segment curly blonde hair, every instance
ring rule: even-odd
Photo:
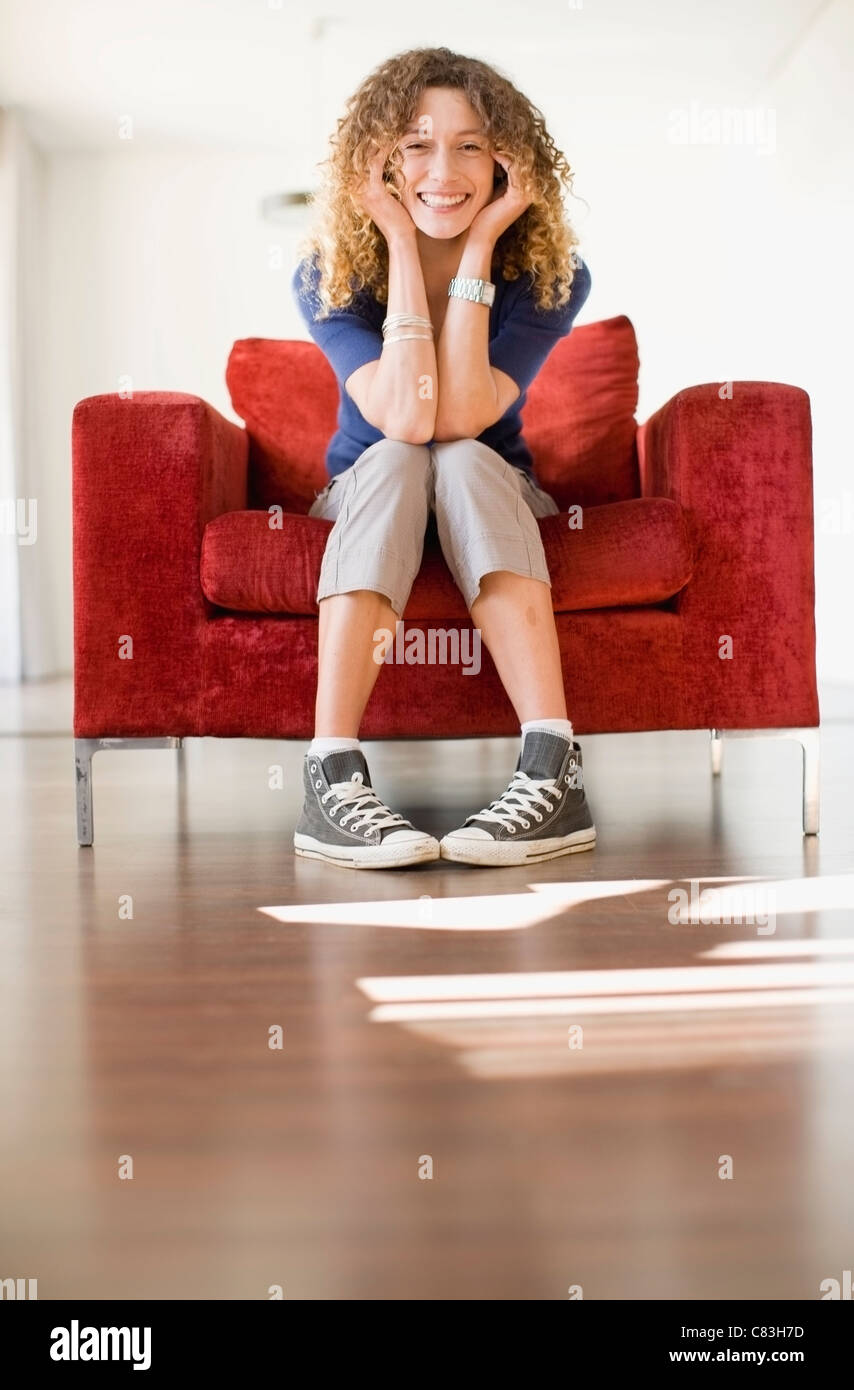
[[[578,260],[573,249],[579,241],[564,212],[562,183],[572,192],[572,168],[547,131],[543,115],[504,75],[486,63],[440,48],[411,49],[385,60],[365,79],[346,104],[346,110],[330,140],[331,155],[318,166],[324,171],[319,192],[309,200],[317,218],[298,250],[304,260],[302,282],[308,291],[311,261],[316,254],[320,273],[316,288],[324,318],[332,309],[345,307],[365,287],[384,305],[388,298],[388,252],[386,240],[367,213],[353,203],[349,193],[368,172],[369,161],[378,150],[396,144],[410,122],[416,119],[421,94],[426,87],[454,87],[463,93],[478,114],[491,149],[507,153],[515,162],[519,177],[533,193],[532,202],[497,241],[493,258],[493,275],[498,267],[506,279],[514,280],[527,271],[532,274],[535,302],[543,309],[562,307],[568,300]],[[395,148],[385,166],[394,181],[402,163],[401,151]],[[388,182],[388,192],[399,198],[397,183]]]

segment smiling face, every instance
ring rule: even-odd
[[[468,229],[476,215],[493,197],[495,175],[502,170],[493,158],[477,114],[462,92],[454,88],[428,87],[422,92],[416,116],[399,141],[405,185],[400,186],[401,198],[417,228],[427,236],[438,239],[454,239]]]

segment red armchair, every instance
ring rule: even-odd
[[[803,831],[818,831],[818,707],[815,666],[811,421],[808,395],[796,386],[751,381],[693,386],[680,392],[640,427],[636,423],[638,360],[633,325],[623,316],[577,328],[555,349],[528,393],[523,426],[540,482],[557,500],[562,513],[541,519],[571,716],[577,733],[710,728],[713,772],[720,769],[721,736],[770,734],[798,739],[803,749]],[[93,843],[91,755],[109,747],[180,747],[184,736],[311,738],[316,677],[317,578],[330,523],[305,514],[325,482],[324,451],[335,426],[338,385],[319,349],[311,342],[247,339],[233,345],[226,376],[240,428],[197,397],[178,393],[94,396],[77,403],[73,418],[74,730],[79,844]],[[517,733],[517,720],[484,647],[479,675],[465,674],[460,666],[390,664],[376,684],[361,727],[364,739],[505,736]],[[468,627],[471,620],[442,557],[432,517],[421,568],[403,617],[406,627]]]

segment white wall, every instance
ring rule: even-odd
[[[15,528],[6,530],[10,514],[6,513],[0,544],[0,680],[9,682],[64,670],[68,645],[67,579],[61,568],[68,532],[68,511],[54,502],[58,459],[42,452],[40,426],[44,413],[57,413],[44,372],[44,331],[46,326],[44,293],[45,197],[45,159],[14,112],[1,111],[0,122],[0,335],[0,498],[15,508]]]
[[[851,322],[854,311],[854,86],[851,75],[854,52],[854,7],[845,0],[836,0],[824,10],[790,61],[761,94],[761,99],[779,108],[784,148],[780,158],[769,162],[768,178],[751,208],[740,280],[746,291],[753,284],[757,314],[769,322],[765,357],[775,378],[796,382],[807,390],[812,402],[816,521],[816,572],[819,675],[827,681],[854,684],[854,468],[854,442],[850,409],[854,361]],[[761,278],[751,272],[751,262],[763,266]],[[841,514],[844,519],[842,530],[835,525]]]
[[[0,683],[15,682],[21,678],[20,549],[17,539],[18,456],[20,447],[21,425],[16,364],[20,351],[17,281],[19,180],[19,142],[16,124],[8,113],[0,111],[0,508],[16,508],[14,517],[6,510],[0,511]]]
[[[847,412],[851,273],[848,249],[854,229],[851,142],[854,102],[843,61],[854,45],[854,14],[844,0],[826,7],[759,91],[731,79],[724,51],[707,79],[644,71],[631,78],[626,66],[582,87],[567,80],[565,49],[550,57],[548,44],[532,52],[494,34],[479,55],[499,63],[539,105],[577,172],[575,189],[591,205],[571,204],[595,284],[580,323],[627,312],[636,325],[642,356],[640,419],[686,384],[742,378],[793,382],[807,388],[813,400],[817,505],[850,489]],[[69,423],[74,402],[85,396],[118,389],[119,377],[130,373],[135,389],[171,389],[199,393],[231,417],[224,379],[226,357],[235,338],[304,336],[287,290],[298,232],[263,223],[258,212],[261,197],[289,183],[285,161],[274,155],[173,149],[169,154],[145,152],[144,142],[132,141],[110,153],[50,155],[45,170],[44,310],[38,368],[42,383],[31,399],[30,424],[58,518],[51,566],[65,578],[55,639],[56,670],[71,666]],[[854,682],[848,595],[854,590],[853,537],[818,533],[820,673],[826,680]],[[775,109],[774,151],[762,154],[755,145],[678,145],[671,140],[672,110],[691,104]],[[334,60],[354,88],[373,61],[401,46],[393,42],[371,54],[339,52]],[[269,248],[281,246],[281,269],[275,269]]]

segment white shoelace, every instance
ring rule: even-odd
[[[364,787],[362,772],[355,771],[348,781],[331,784],[329,790],[320,798],[324,804],[333,794],[340,800],[330,812],[333,817],[341,805],[350,804],[350,809],[341,818],[338,823],[342,827],[352,820],[351,829],[355,831],[361,827],[376,829],[384,828],[394,825],[409,826],[404,817],[397,813],[393,813],[381,802],[372,789]]]
[[[492,802],[488,808],[467,819],[467,824],[473,820],[495,821],[514,832],[517,821],[524,829],[531,828],[527,816],[541,822],[543,814],[535,808],[535,802],[542,806],[550,813],[556,805],[546,798],[553,795],[559,800],[564,793],[556,786],[556,779],[534,779],[521,770],[516,772],[507,790],[502,797]]]

